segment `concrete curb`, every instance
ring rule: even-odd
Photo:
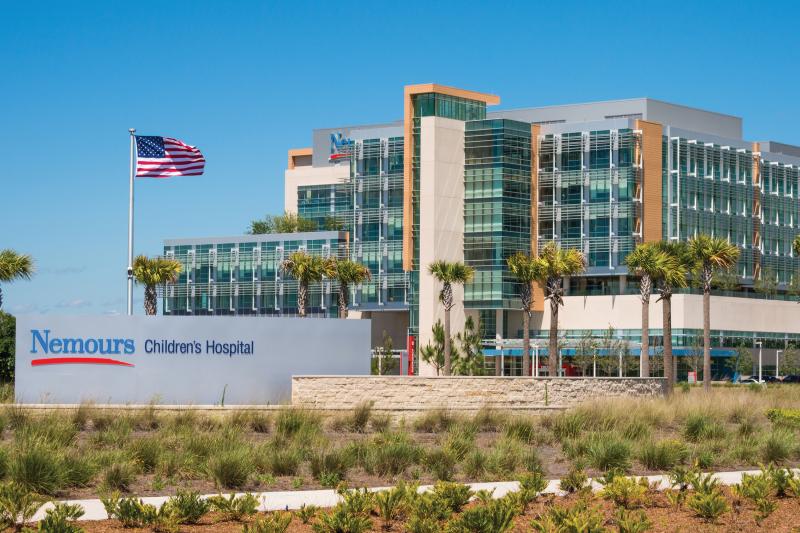
[[[259,511],[292,510],[298,509],[303,505],[313,505],[324,508],[335,506],[342,499],[334,490],[321,490],[261,492],[255,494],[261,501]],[[99,498],[83,500],[65,500],[61,502],[81,505],[86,513],[79,520],[104,520],[109,519]],[[493,497],[500,498],[509,493],[519,490],[519,483],[514,481],[470,483],[471,490],[484,490],[493,491]],[[743,474],[759,474],[761,470],[748,470],[746,471],[720,472],[712,474],[724,485],[733,485],[740,482]],[[671,486],[668,475],[643,476],[658,490],[665,490]],[[559,480],[550,480],[543,493],[561,496],[567,494],[559,489]],[[167,500],[167,496],[141,497],[144,503],[160,506]],[[34,516],[33,521],[42,520],[46,510],[53,507],[53,502],[48,502],[40,508]],[[593,491],[598,491],[603,487],[598,481],[590,480]],[[392,487],[377,487],[368,489],[375,492],[386,490]],[[419,486],[421,492],[432,489],[431,485]],[[792,469],[796,473],[800,473],[800,469]],[[202,496],[208,497],[216,494]]]

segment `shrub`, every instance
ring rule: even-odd
[[[431,448],[425,454],[424,463],[427,468],[434,476],[438,480],[446,481],[452,479],[453,474],[457,463],[456,457],[449,451],[439,448]]]
[[[546,419],[545,422],[549,427],[556,439],[562,442],[567,439],[577,437],[586,429],[587,425],[586,415],[579,411],[568,411]]]
[[[504,424],[506,416],[495,411],[492,408],[484,406],[475,415],[472,421],[476,428],[482,431],[498,431]]]
[[[16,430],[15,435],[15,440],[23,446],[39,443],[44,443],[57,448],[62,448],[68,446],[73,443],[78,432],[78,428],[73,424],[71,420],[63,416],[55,414],[51,414],[38,419],[34,421],[29,420]]]
[[[719,439],[725,437],[725,430],[721,423],[713,418],[710,414],[696,412],[688,415],[684,424],[684,435],[687,440],[697,442],[705,440]]]
[[[309,463],[312,475],[317,480],[322,481],[322,476],[327,475],[329,479],[331,475],[335,475],[340,481],[346,478],[347,473],[351,466],[351,460],[344,448],[333,448],[328,451],[324,450],[317,450],[310,456]]]
[[[450,512],[455,513],[460,512],[463,506],[466,505],[473,493],[469,486],[462,484],[449,482],[437,481],[432,490],[433,496],[441,502]]]
[[[411,466],[419,462],[422,456],[422,451],[417,444],[412,441],[406,433],[384,433],[376,437],[369,447],[364,467],[368,472],[383,476],[389,475],[398,476]]]
[[[766,437],[763,442],[761,450],[761,457],[764,462],[769,463],[781,463],[790,458],[796,446],[796,436],[790,431],[785,429],[777,428],[771,431]]]
[[[314,518],[317,514],[319,510],[318,506],[302,504],[300,508],[296,513],[299,518],[303,524],[309,524]]]
[[[434,410],[426,412],[415,420],[413,424],[414,430],[420,432],[433,433],[446,431],[452,425],[457,421],[455,416],[451,412],[444,410]]]
[[[791,469],[777,467],[774,465],[770,464],[766,469],[762,467],[762,473],[769,477],[772,486],[775,490],[778,497],[784,497],[789,493],[790,483],[795,477],[794,473]]]
[[[141,466],[143,471],[149,473],[153,472],[158,464],[163,448],[163,444],[162,440],[156,437],[144,437],[132,441],[129,446],[129,451],[132,458]]]
[[[145,527],[153,524],[156,520],[159,511],[153,505],[145,504],[142,500],[133,498],[119,498],[118,493],[109,497],[101,499],[109,519],[116,519],[120,521],[124,527]]]
[[[756,515],[756,521],[758,525],[762,525],[760,523],[775,511],[777,507],[777,503],[773,500],[766,498],[756,500],[755,504],[757,512]]]
[[[793,428],[800,428],[800,409],[778,408],[771,408],[766,413],[767,418],[776,426],[779,426]]]
[[[620,475],[613,478],[609,483],[605,485],[602,491],[602,496],[606,499],[613,501],[617,505],[627,509],[641,506],[644,504],[649,487],[646,478],[642,478],[639,480]]]
[[[405,509],[407,500],[406,495],[406,489],[405,485],[399,485],[394,488],[376,493],[374,498],[378,510],[378,514],[383,521],[385,529],[389,529],[391,524]]]
[[[346,506],[339,504],[330,512],[321,514],[312,526],[312,530],[316,533],[362,533],[369,530],[372,526],[372,522],[368,516],[359,515],[349,512]]]
[[[604,526],[605,518],[599,507],[589,507],[585,500],[580,500],[570,507],[549,506],[544,514],[533,520],[531,524],[535,531],[539,531],[544,533],[559,532],[602,533],[606,531]]]
[[[460,515],[449,522],[444,530],[448,533],[503,533],[511,529],[517,510],[511,501],[507,499],[489,501],[485,504],[472,507],[466,510]]]
[[[457,461],[461,461],[470,451],[474,449],[475,445],[476,428],[468,424],[454,424],[448,430],[443,444],[443,448],[455,457]]]
[[[357,405],[354,409],[349,421],[350,421],[349,427],[351,431],[361,432],[365,431],[370,421],[372,413],[373,401],[366,401]]]
[[[46,510],[45,516],[39,524],[39,531],[45,533],[79,533],[84,530],[73,523],[84,514],[84,510],[79,504],[68,504],[61,502],[56,502],[54,507]]]
[[[24,526],[33,516],[41,505],[42,501],[32,492],[25,486],[18,483],[11,482],[0,485],[0,523],[0,527],[14,526],[16,530],[16,524]]]
[[[88,485],[94,477],[97,471],[97,467],[95,463],[93,454],[82,453],[80,450],[72,450],[61,456],[61,462],[64,487],[83,487]]]
[[[126,492],[128,491],[135,478],[135,469],[133,464],[129,462],[112,463],[103,473],[102,478],[102,484],[105,489],[114,491],[115,490]]]
[[[652,523],[647,517],[646,513],[643,511],[633,512],[627,511],[624,509],[619,509],[615,515],[615,519],[620,533],[644,533],[652,528]]]
[[[279,436],[286,438],[291,438],[302,432],[315,433],[321,428],[321,421],[319,416],[315,414],[305,410],[297,408],[287,408],[279,411],[275,423],[275,429]]]
[[[496,476],[501,477],[506,477],[511,475],[518,470],[522,462],[524,450],[521,444],[515,440],[503,438],[495,442],[488,454],[487,461],[487,470]]]
[[[759,451],[760,443],[756,438],[750,435],[747,435],[737,440],[730,450],[729,453],[730,458],[738,462],[745,464],[755,464],[758,458],[760,450]]]
[[[607,436],[598,436],[590,440],[586,452],[589,463],[592,467],[602,471],[607,471],[613,469],[627,471],[630,467],[630,462],[631,448],[628,442],[609,435]]]
[[[9,475],[11,480],[34,492],[51,495],[56,493],[63,485],[64,473],[60,455],[49,448],[38,443],[31,446],[15,450],[9,465]]]
[[[293,447],[274,447],[270,446],[262,450],[257,459],[260,471],[278,476],[294,476],[299,472],[302,461],[302,456],[299,450]]]
[[[560,490],[570,493],[579,491],[587,485],[588,478],[583,469],[573,466],[565,476],[560,479],[559,484]]]
[[[462,465],[462,469],[465,476],[471,480],[476,481],[482,480],[487,470],[487,455],[482,451],[478,449],[475,449],[466,457]]]
[[[519,491],[520,499],[524,509],[527,505],[527,504],[536,499],[547,487],[549,483],[541,471],[537,471],[538,472],[525,473],[518,479],[520,487]]]
[[[645,443],[640,446],[637,456],[638,460],[647,468],[651,470],[668,470],[685,460],[688,454],[688,451],[683,443],[677,440],[671,439],[656,442],[650,441]]]
[[[210,497],[208,501],[212,509],[222,514],[226,521],[240,521],[245,518],[256,514],[259,504],[259,499],[253,494],[247,493],[242,495],[231,494],[227,497],[220,495]]]
[[[725,498],[719,491],[708,492],[710,493],[695,492],[688,500],[688,506],[699,516],[709,522],[714,522],[724,513],[728,511],[729,507]]]
[[[253,523],[244,525],[243,529],[243,533],[283,533],[287,531],[292,519],[292,514],[288,512],[280,511],[270,513],[263,517],[256,519]]]
[[[210,458],[207,463],[208,472],[217,485],[226,488],[239,488],[245,485],[248,481],[254,470],[252,459],[250,454],[246,449],[240,448],[235,448],[230,450],[225,450]]]
[[[211,503],[207,500],[200,497],[199,493],[195,492],[178,489],[176,495],[168,499],[164,505],[168,506],[170,512],[175,514],[177,524],[196,524],[211,508]]]
[[[534,442],[536,435],[535,425],[531,419],[524,417],[514,417],[507,420],[503,427],[503,432],[506,437],[516,439],[527,444]]]
[[[391,426],[391,416],[388,414],[372,414],[370,424],[373,430],[379,432],[384,432],[389,430]]]

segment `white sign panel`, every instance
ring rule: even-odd
[[[370,367],[370,321],[303,318],[233,317],[95,316],[42,316],[17,316],[15,388],[16,401],[27,403],[77,403],[91,401],[98,403],[223,404],[247,404],[286,403],[290,401],[292,374],[368,374]]]

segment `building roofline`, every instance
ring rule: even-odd
[[[190,245],[207,244],[220,244],[229,243],[234,244],[252,242],[266,242],[308,240],[336,239],[347,240],[348,236],[348,232],[344,231],[315,231],[311,232],[281,233],[259,234],[249,234],[232,236],[210,237],[196,237],[163,239],[164,246]]]

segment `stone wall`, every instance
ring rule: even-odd
[[[486,407],[504,410],[542,410],[570,407],[587,401],[611,397],[645,397],[658,396],[664,393],[665,380],[661,378],[552,378],[480,377],[455,376],[451,377],[387,376],[292,376],[292,405],[329,411],[348,410],[364,402],[374,402],[373,408],[380,411],[421,411],[433,409],[443,409],[473,411]]]

